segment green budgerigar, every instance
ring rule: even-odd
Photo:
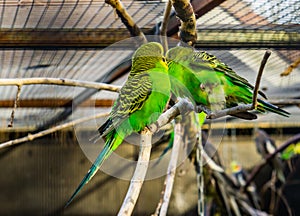
[[[90,169],[77,188],[65,206],[69,205],[74,198],[86,183],[87,184],[95,174],[105,159],[121,144],[125,138],[133,132],[139,132],[145,128],[148,125],[156,121],[166,107],[170,97],[170,83],[168,75],[168,69],[166,61],[163,55],[163,48],[160,43],[150,42],[139,47],[135,52],[132,58],[132,65],[130,73],[126,82],[121,89],[118,97],[113,106],[108,119],[98,130],[101,136],[106,140],[104,147],[94,162]]]
[[[254,87],[244,78],[235,73],[230,67],[223,63],[214,56],[202,51],[197,51],[190,47],[184,47],[178,46],[169,50],[166,55],[168,63],[172,92],[178,97],[188,97],[198,105],[202,105],[213,111],[219,110],[236,106],[240,104],[252,104],[253,91]],[[260,99],[258,99],[257,111],[262,112],[268,111],[276,113],[283,116],[289,116],[289,113],[272,104]],[[232,115],[244,119],[254,119],[258,117],[255,114],[248,112],[241,112]],[[259,91],[260,96],[266,99],[266,97],[263,92]]]

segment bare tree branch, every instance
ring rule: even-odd
[[[106,3],[112,6],[116,11],[116,12],[123,23],[127,28],[132,36],[136,36],[140,37],[143,42],[146,43],[147,41],[147,40],[144,34],[137,25],[132,18],[128,13],[124,7],[124,6],[120,0],[105,0],[105,4]]]
[[[112,91],[117,92],[119,91],[121,87],[119,86],[109,84],[101,83],[86,81],[77,80],[61,78],[41,78],[35,77],[37,78],[28,78],[8,79],[0,79],[0,86],[6,86],[15,85],[19,86],[26,85],[40,84],[51,85],[57,85],[68,86],[81,87],[98,89]]]
[[[163,199],[160,211],[160,216],[164,216],[167,215],[167,212],[172,191],[174,182],[177,165],[178,158],[179,154],[181,141],[183,136],[183,131],[181,122],[177,121],[176,122],[174,132],[175,133],[171,156],[168,167],[167,174],[164,185],[165,188],[164,193]]]
[[[248,190],[247,189],[247,188],[254,179],[256,176],[266,164],[270,162],[277,154],[283,151],[290,145],[299,141],[300,139],[300,134],[298,134],[293,137],[289,139],[272,153],[273,154],[270,154],[266,157],[264,162],[256,166],[252,171],[248,178],[246,183],[243,188],[244,191]]]
[[[196,42],[197,37],[196,26],[196,18],[191,4],[189,0],[172,0],[173,6],[176,12],[176,15],[181,19],[180,36],[181,40],[191,46],[195,44]]]
[[[11,114],[10,124],[9,122],[8,127],[13,127],[14,115],[15,111],[19,104],[20,95],[21,91],[21,87],[23,86],[19,85],[16,87],[18,87],[16,97],[14,102],[14,106]]]
[[[193,110],[194,110],[194,108],[192,104],[186,99],[180,99],[179,102],[178,102],[164,113],[162,114],[156,122],[148,126],[147,126],[152,133],[156,132],[161,127],[165,125],[171,121],[173,119],[180,114],[185,114]]]
[[[205,111],[203,112],[207,113],[207,119],[215,119],[229,115],[237,113],[244,111],[252,110],[253,109],[253,105],[251,104],[242,105],[244,104],[230,108],[221,110],[220,111],[212,112],[209,110],[208,110],[202,106],[197,106],[196,108],[196,112],[200,113],[198,112]]]
[[[164,17],[161,26],[160,34],[161,36],[161,42],[165,52],[167,52],[168,48],[167,33],[167,28],[169,20],[172,7],[172,3],[171,0],[168,0],[166,3],[165,9],[164,12]]]
[[[253,109],[256,109],[257,105],[257,99],[260,83],[264,68],[266,63],[268,59],[271,54],[271,52],[270,51],[266,51],[262,60],[261,63],[259,70],[257,75],[256,82],[253,92],[253,96],[252,101]]]
[[[295,60],[292,64],[287,67],[286,70],[281,73],[280,76],[288,76],[294,69],[294,68],[298,67],[298,66],[300,63],[300,56],[299,58]]]
[[[205,213],[204,206],[205,206],[204,201],[204,185],[203,166],[203,154],[204,150],[202,144],[202,132],[201,128],[199,128],[197,136],[198,140],[197,138],[196,158],[196,166],[197,178],[198,196],[197,208],[197,212],[199,216],[204,216],[204,211]]]
[[[15,145],[29,141],[31,141],[35,139],[52,133],[66,128],[71,127],[74,125],[82,123],[93,119],[102,117],[107,116],[110,114],[108,113],[99,113],[101,114],[85,117],[72,121],[56,126],[42,131],[37,133],[31,134],[29,133],[27,136],[20,138],[1,143],[0,145],[0,149]]]
[[[127,216],[131,215],[141,190],[147,171],[148,168],[151,151],[151,142],[152,134],[146,127],[141,133],[140,149],[137,163],[135,171],[132,178],[125,198],[121,207],[119,211],[118,216]]]

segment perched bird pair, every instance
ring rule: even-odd
[[[121,89],[118,97],[112,108],[110,115],[107,121],[98,129],[100,136],[106,140],[104,147],[86,175],[81,182],[67,203],[68,206],[85,184],[90,181],[104,161],[123,141],[129,135],[133,132],[139,132],[148,125],[156,121],[166,107],[170,98],[170,92],[174,93],[178,97],[188,97],[198,105],[199,104],[215,109],[219,109],[235,106],[240,103],[251,103],[253,86],[246,80],[239,76],[226,65],[221,62],[215,57],[203,52],[199,52],[195,51],[191,48],[177,47],[170,49],[167,53],[168,65],[163,55],[163,48],[159,43],[151,42],[140,46],[133,55],[132,60],[132,67],[127,81]],[[267,110],[286,116],[288,113],[269,103],[259,100],[258,107],[259,112]],[[252,119],[256,117],[254,114],[246,112],[234,115],[241,118]]]
[[[220,61],[214,56],[202,51],[197,51],[190,47],[174,47],[167,52],[167,58],[169,70],[169,74],[172,86],[172,90],[176,96],[182,97],[187,96],[198,105],[203,105],[212,111],[220,110],[224,108],[228,108],[236,106],[240,104],[252,104],[253,91],[254,87],[248,81],[237,74],[228,66]],[[258,99],[257,111],[261,112],[270,111],[283,116],[289,116],[289,113],[274,105],[260,99]],[[232,115],[239,118],[251,120],[257,118],[256,114],[244,111]],[[266,99],[266,96],[259,90],[259,94]]]

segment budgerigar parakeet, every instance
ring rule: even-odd
[[[197,51],[190,47],[182,47],[178,46],[169,50],[166,55],[169,68],[169,74],[173,93],[178,97],[188,97],[198,105],[203,105],[213,111],[236,106],[239,104],[252,104],[253,89],[254,87],[245,79],[234,72],[230,67],[223,63],[214,56],[209,54],[206,52]],[[260,99],[258,99],[258,103],[257,110],[261,112],[270,111],[285,116],[289,116],[289,113],[274,105]],[[234,116],[245,119],[252,119],[257,118],[255,114],[247,112],[234,114]],[[260,95],[265,98],[267,97],[259,91]]]
[[[118,97],[113,106],[108,119],[98,130],[101,136],[106,140],[104,147],[94,162],[90,169],[77,188],[67,203],[68,206],[85,184],[87,184],[95,174],[105,159],[121,144],[125,138],[133,132],[139,132],[145,128],[148,125],[156,121],[166,107],[170,97],[170,84],[168,76],[168,69],[167,64],[163,55],[163,48],[160,43],[150,42],[139,47],[132,56],[132,65],[130,73],[126,82],[121,89]]]

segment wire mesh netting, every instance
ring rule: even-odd
[[[0,2],[0,31],[3,48],[0,48],[0,78],[14,78],[47,77],[78,79],[90,81],[95,81],[111,71],[116,66],[122,62],[132,54],[133,50],[122,49],[118,50],[102,50],[103,47],[92,48],[95,44],[88,48],[77,47],[67,48],[58,45],[54,48],[45,46],[30,48],[37,41],[51,31],[55,31],[54,35],[59,33],[62,40],[70,37],[70,33],[75,32],[75,39],[88,35],[96,41],[101,32],[106,38],[99,38],[99,42],[104,44],[102,40],[109,38],[121,38],[116,36],[119,30],[123,28],[122,37],[130,37],[124,25],[117,16],[111,6],[102,1],[74,0],[57,1],[51,0],[22,0],[18,1],[4,0]],[[285,1],[279,0],[271,1],[237,0],[227,0],[197,19],[198,39],[197,46],[201,49],[205,49],[214,54],[253,84],[264,51],[270,46],[273,52],[263,76],[262,86],[270,98],[293,98],[298,97],[299,81],[299,71],[298,67],[289,77],[280,77],[281,72],[300,56],[299,47],[295,46],[300,42],[299,14],[300,2],[295,0]],[[165,6],[165,1],[133,1],[127,0],[122,2],[128,12],[142,29],[157,29],[161,20]],[[71,99],[83,93],[83,88],[48,86],[35,85],[37,86],[23,86],[20,99]],[[37,108],[29,114],[28,109],[18,109],[16,113],[16,128],[22,122],[24,126],[32,127],[42,123],[41,115],[51,118],[61,112],[61,109],[53,109]],[[13,86],[0,87],[1,95],[1,100],[14,100],[17,88]],[[12,110],[6,107],[0,115],[1,122],[7,122],[10,116],[6,114]],[[94,99],[107,97],[114,98],[104,93],[93,96]],[[9,47],[5,47],[5,42],[13,43]],[[22,121],[29,116],[32,121]],[[12,35],[5,39],[7,31]],[[122,85],[124,77],[117,83]],[[28,36],[36,36],[28,41]],[[105,35],[105,30],[112,30]],[[96,37],[92,36],[100,31]],[[23,47],[26,42],[28,47]],[[2,124],[4,128],[8,124]],[[90,40],[84,43],[89,44]]]

